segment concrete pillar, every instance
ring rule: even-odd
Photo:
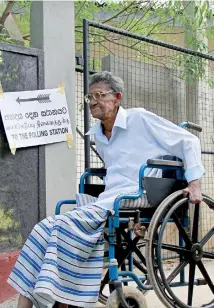
[[[74,1],[32,1],[31,14],[31,46],[39,48],[44,50],[44,56],[45,88],[57,88],[60,81],[65,84],[65,89],[72,126],[73,136],[73,141],[75,146],[75,127],[76,129],[75,117],[76,113],[75,108],[75,51],[74,28]],[[76,154],[75,147],[69,149],[66,143],[67,142],[45,145],[46,167],[46,215],[54,215],[55,206],[58,201],[62,199],[70,199],[75,197],[76,189]],[[72,206],[63,207],[63,211],[70,209]]]

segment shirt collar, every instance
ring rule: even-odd
[[[127,129],[127,112],[124,108],[120,106],[115,120],[114,127],[116,126],[121,128],[123,129]]]
[[[124,108],[120,106],[115,120],[114,127],[116,126],[121,128],[123,129],[127,129],[127,112]],[[99,119],[86,134],[87,135],[96,135],[102,133],[101,121]]]

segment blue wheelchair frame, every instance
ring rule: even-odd
[[[120,282],[124,282],[135,281],[139,288],[143,290],[151,290],[152,286],[143,284],[147,279],[146,275],[138,277],[133,271],[133,259],[132,253],[129,258],[129,271],[118,271],[118,263],[115,257],[115,252],[116,236],[115,229],[119,227],[121,223],[128,223],[130,218],[120,218],[120,214],[119,210],[121,201],[125,199],[137,199],[141,197],[145,191],[143,187],[143,181],[146,168],[152,168],[172,170],[176,170],[176,177],[179,179],[185,179],[184,174],[184,169],[181,167],[173,166],[153,165],[149,164],[145,164],[141,166],[139,173],[139,191],[135,194],[130,194],[119,196],[115,199],[113,207],[114,215],[109,216],[108,220],[109,234],[108,233],[109,241],[109,278],[111,283],[118,281],[118,277],[126,277],[119,279]],[[95,176],[99,177],[104,178],[105,174],[101,172],[99,173],[97,172],[95,173],[87,171],[81,176],[79,192],[84,194],[84,189],[85,179],[90,176]],[[173,287],[185,286],[189,284],[185,280],[184,268],[180,273],[180,282],[171,283],[172,288]],[[61,207],[64,204],[76,204],[76,200],[61,200],[56,206],[55,214],[59,216]],[[179,125],[181,128],[188,127],[201,131],[201,127],[192,123],[188,122],[184,122]],[[188,217],[187,212],[184,215],[183,223],[183,227],[188,227]],[[145,223],[149,223],[151,220],[151,218],[140,218],[138,222]],[[183,238],[179,236],[179,246],[184,246],[184,242]],[[173,222],[172,218],[167,222]],[[129,232],[131,237],[133,232]]]
[[[123,282],[135,281],[139,288],[145,290],[150,290],[153,288],[151,286],[141,283],[148,279],[145,275],[138,277],[133,271],[133,267],[132,254],[130,255],[129,260],[129,271],[118,271],[118,264],[115,258],[115,247],[116,239],[115,228],[119,228],[120,224],[129,222],[129,218],[120,218],[119,210],[121,201],[125,199],[136,199],[140,198],[145,192],[143,185],[143,181],[146,169],[149,168],[165,169],[170,170],[175,170],[179,171],[180,175],[184,180],[184,169],[180,167],[168,166],[145,164],[141,166],[139,173],[139,191],[135,194],[122,195],[116,198],[113,207],[114,211],[114,215],[109,216],[108,220],[109,234],[108,233],[109,241],[109,277],[111,282],[118,281],[119,276],[127,278],[120,278],[120,281]],[[79,192],[84,194],[84,186],[86,178],[90,176],[104,177],[104,173],[95,173],[86,171],[81,177],[80,182],[80,187]],[[59,216],[60,212],[61,206],[65,204],[76,204],[76,200],[61,200],[56,206],[55,214]],[[180,274],[180,281],[172,284],[173,287],[187,285],[185,282],[185,275],[183,269]],[[140,218],[139,222],[144,223],[148,223],[152,220],[149,218]],[[182,225],[187,228],[188,225],[188,217],[186,214]],[[179,237],[179,245],[183,247],[184,243],[183,238]],[[173,220],[169,220],[169,222],[173,222]],[[132,236],[132,233],[129,234]]]

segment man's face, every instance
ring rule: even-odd
[[[103,82],[99,82],[90,86],[89,91],[90,97],[91,95],[90,106],[90,110],[93,117],[102,120],[108,119],[109,118],[116,113],[120,102],[120,99],[118,99],[118,93],[113,92],[109,85]],[[94,95],[95,99],[93,97]]]

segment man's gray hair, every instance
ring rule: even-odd
[[[108,84],[111,89],[116,92],[124,92],[124,82],[121,78],[116,76],[110,72],[108,71],[104,71],[93,74],[90,78],[89,85],[89,87],[94,84],[97,83],[102,82]]]

